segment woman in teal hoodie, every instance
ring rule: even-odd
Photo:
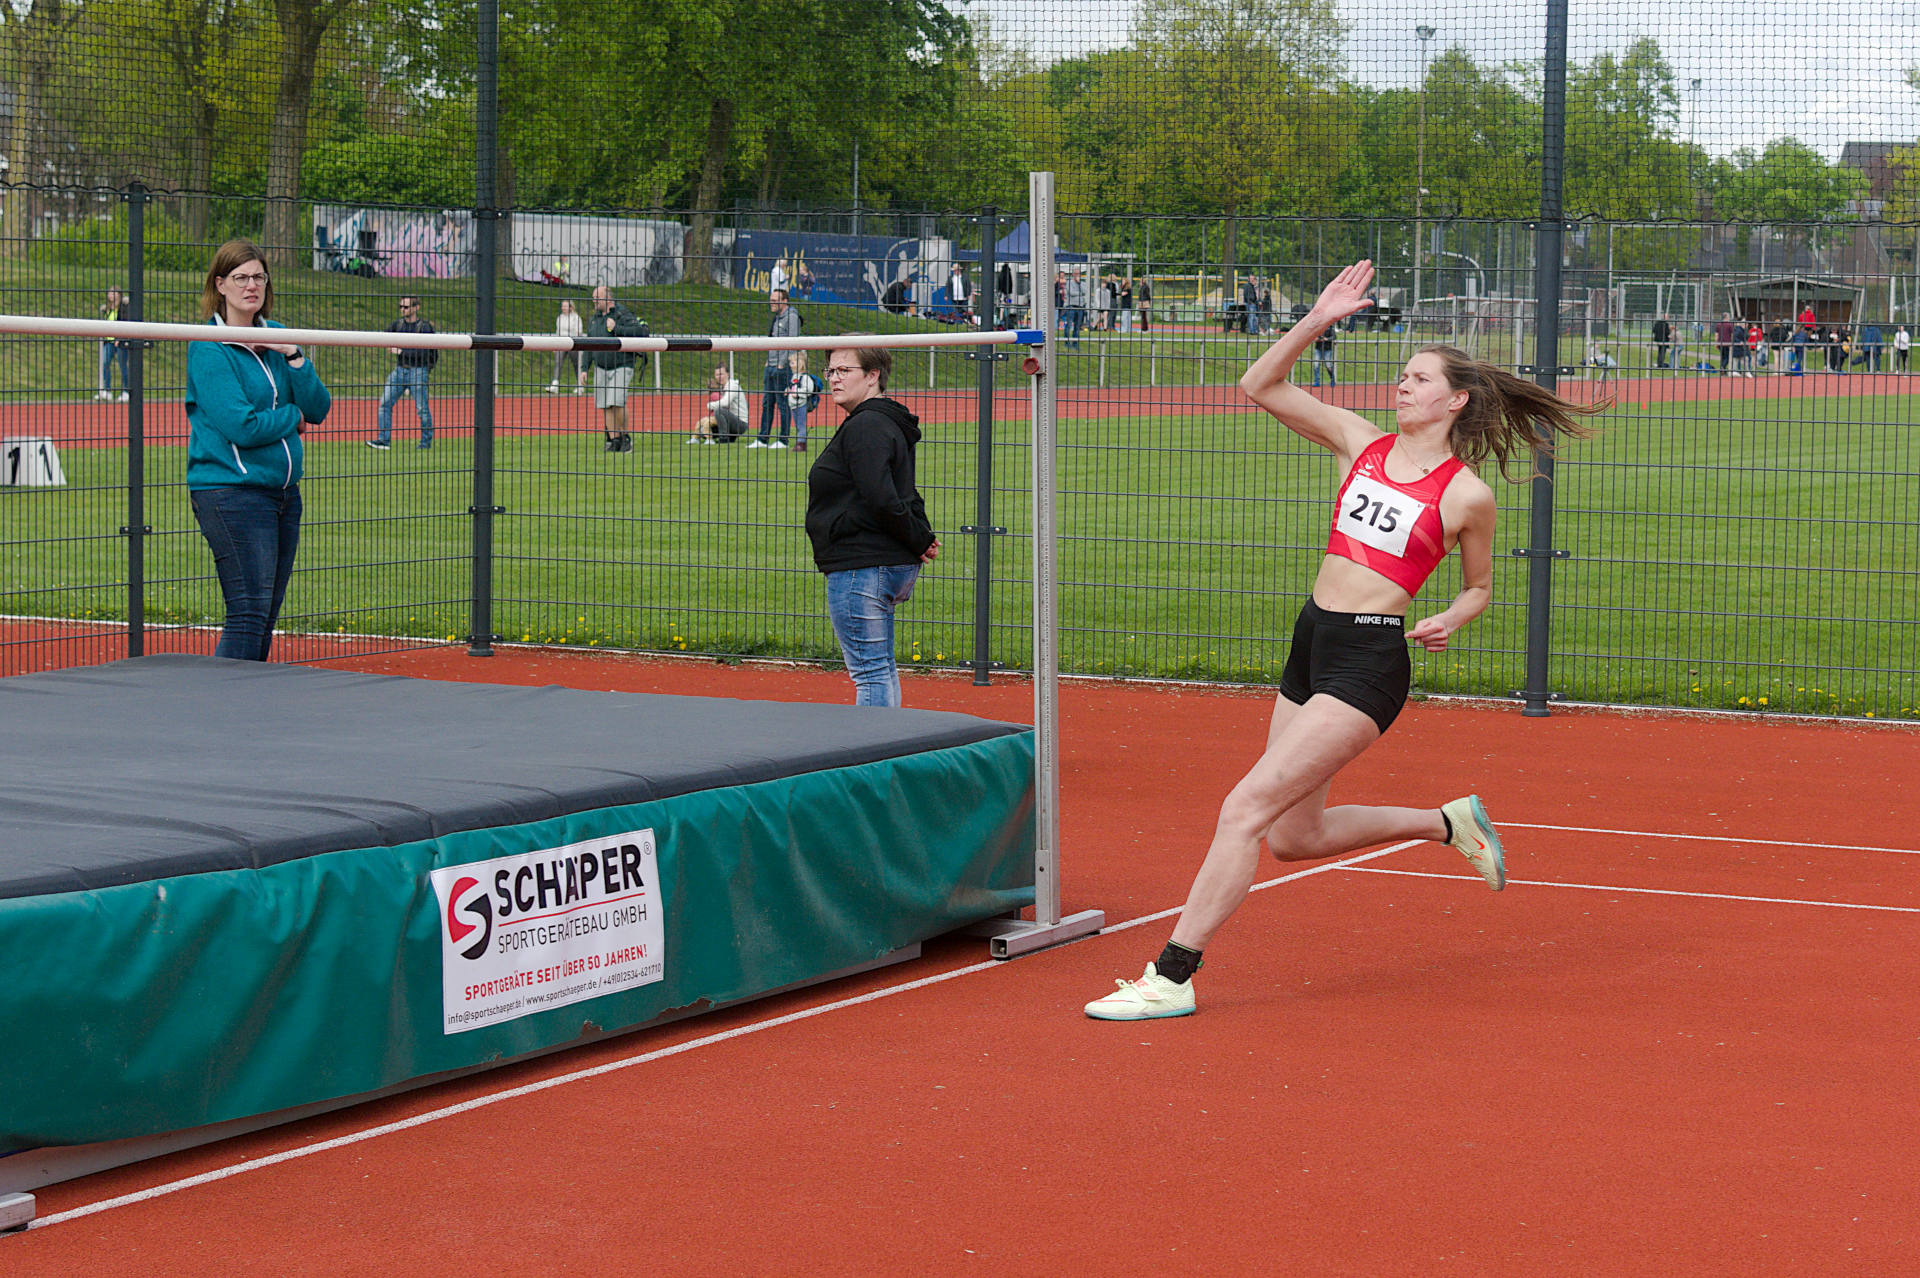
[[[302,509],[299,484],[303,471],[302,433],[306,425],[322,423],[330,407],[330,394],[298,346],[266,340],[260,332],[248,340],[190,343],[185,407],[190,423],[187,480],[194,515],[212,550],[227,615],[215,656],[264,662],[295,560]],[[200,309],[210,325],[257,330],[283,327],[268,319],[274,295],[264,253],[250,241],[233,239],[218,249],[204,283]]]

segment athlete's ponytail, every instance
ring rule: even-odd
[[[1520,483],[1508,470],[1508,462],[1524,453],[1529,456],[1529,472],[1519,479],[1533,478],[1538,458],[1552,455],[1557,437],[1587,438],[1594,433],[1576,419],[1604,411],[1613,403],[1611,397],[1589,405],[1575,404],[1488,362],[1479,361],[1452,345],[1432,344],[1421,347],[1420,352],[1439,356],[1449,388],[1468,391],[1468,401],[1453,421],[1450,440],[1452,454],[1472,467],[1493,456],[1504,478]]]

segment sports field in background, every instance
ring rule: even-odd
[[[1555,689],[1574,699],[1908,717],[1918,710],[1912,620],[1920,611],[1911,559],[1920,495],[1898,478],[1919,469],[1909,394],[1765,396],[1766,382],[1731,381],[1692,401],[1625,398],[1600,419],[1600,436],[1569,448],[1559,468],[1555,544],[1571,554],[1555,568]],[[635,453],[604,455],[589,400],[546,396],[502,403],[503,421],[531,421],[496,440],[496,630],[510,642],[837,659],[803,530],[806,454],[684,445],[685,396],[634,399]],[[1298,601],[1324,543],[1327,501],[1338,480],[1325,456],[1255,410],[1198,411],[1177,392],[1112,400],[1079,391],[1062,399],[1060,470],[1062,668],[1075,673],[1266,682],[1277,680]],[[471,437],[445,430],[431,453],[414,451],[411,404],[398,408],[393,452],[368,451],[373,404],[347,398],[308,446],[305,531],[283,627],[448,640],[468,634]],[[66,489],[9,491],[0,589],[15,616],[123,619],[125,574],[123,448],[65,447]],[[916,396],[910,384],[899,395],[930,418],[919,475],[945,549],[902,616],[905,662],[956,666],[971,660],[975,538],[955,530],[974,521],[975,432],[970,399]],[[1522,685],[1527,565],[1510,553],[1528,542],[1527,488],[1496,483],[1503,508],[1495,552],[1495,606],[1443,657],[1416,652],[1416,680],[1423,691],[1504,695]],[[217,626],[221,607],[202,541],[187,509],[178,444],[148,448],[148,620]],[[1029,662],[1028,430],[1019,393],[1000,396],[993,518],[1011,534],[995,539],[993,660],[1015,667]],[[1442,569],[1434,609],[1458,586],[1452,564]],[[824,403],[813,429],[826,431],[839,413]]]

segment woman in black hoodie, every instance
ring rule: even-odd
[[[893,641],[894,610],[909,598],[922,564],[933,560],[940,550],[915,483],[915,448],[921,436],[916,416],[884,394],[892,365],[891,353],[883,347],[833,349],[825,373],[829,396],[849,415],[811,466],[806,527],[817,567],[827,576],[828,613],[856,691],[856,705],[899,707],[901,698]]]

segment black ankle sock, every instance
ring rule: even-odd
[[[1156,973],[1175,983],[1187,983],[1202,963],[1202,953],[1169,941],[1155,963]]]
[[[1452,844],[1454,837],[1454,830],[1450,819],[1442,808],[1440,814],[1442,817],[1445,834],[1445,841]]]

